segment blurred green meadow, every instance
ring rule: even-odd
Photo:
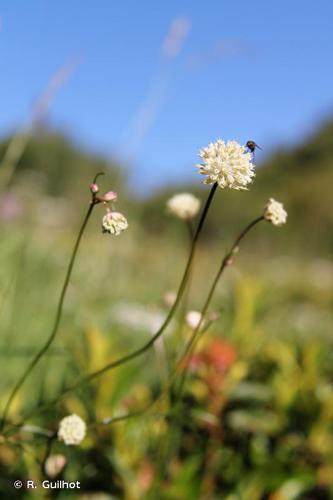
[[[62,283],[74,241],[90,200],[89,185],[96,172],[105,171],[99,182],[102,191],[118,191],[117,206],[129,220],[129,229],[117,238],[101,232],[102,207],[97,205],[83,239],[68,290],[59,332],[53,345],[21,389],[10,410],[9,418],[15,423],[38,406],[44,408],[24,423],[56,432],[59,420],[69,413],[76,413],[89,423],[86,438],[78,448],[53,441],[52,453],[66,456],[66,466],[56,477],[81,483],[80,491],[53,490],[50,498],[171,499],[281,500],[333,498],[333,205],[331,192],[333,180],[333,125],[330,121],[297,146],[281,147],[266,158],[248,192],[218,192],[201,238],[189,291],[167,331],[149,352],[66,395],[56,405],[46,405],[74,381],[144,344],[161,325],[168,310],[164,294],[177,291],[189,249],[187,227],[166,212],[166,202],[174,192],[194,192],[203,202],[209,192],[199,176],[195,185],[170,185],[140,198],[129,185],[126,170],[83,150],[62,135],[38,129],[31,138],[0,200],[0,322],[1,403],[2,409],[15,383],[50,332]],[[184,394],[176,404],[172,390],[148,407],[164,387],[191,332],[183,317],[187,310],[200,310],[221,259],[245,224],[261,214],[269,196],[283,202],[288,214],[287,226],[277,228],[265,222],[256,227],[242,243],[234,264],[224,274],[209,310],[220,315],[203,336],[188,367]],[[26,489],[14,491],[12,481],[34,479],[38,484],[47,476],[44,460],[48,439],[27,427],[0,439],[0,497],[25,498],[33,494]],[[100,421],[133,412],[139,415],[105,425]],[[0,160],[4,157],[10,137],[0,143]]]

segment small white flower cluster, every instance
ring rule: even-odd
[[[206,176],[204,184],[212,184],[216,183],[222,188],[229,188],[238,190],[242,190],[246,189],[247,184],[251,183],[254,176],[254,166],[252,162],[252,156],[246,147],[233,140],[226,143],[219,138],[215,143],[211,143],[200,151],[200,156],[203,161],[202,164],[197,165],[200,173]]]
[[[59,424],[58,435],[58,439],[62,441],[67,445],[79,445],[84,438],[86,434],[86,425],[84,421],[76,414],[72,414],[63,418]]]
[[[128,228],[128,223],[126,217],[122,214],[120,212],[112,211],[109,209],[107,209],[107,213],[104,216],[102,220],[102,231],[114,235],[118,236],[120,233]]]
[[[112,209],[107,208],[106,213],[103,217],[102,222],[102,229],[103,233],[107,233],[118,236],[120,233],[128,228],[128,223],[126,217],[122,214]],[[94,182],[90,185],[90,189],[92,196],[92,203],[95,204],[103,203],[105,205],[116,202],[118,195],[115,191],[107,191],[103,196],[98,196],[99,190],[99,186]]]
[[[179,218],[184,220],[192,218],[197,215],[200,208],[201,203],[199,199],[193,195],[189,193],[179,193],[170,198],[167,203],[167,208],[169,212]]]
[[[272,198],[270,198],[264,209],[264,218],[271,223],[276,226],[280,226],[286,223],[287,217],[287,213],[284,208],[282,203],[279,202]]]

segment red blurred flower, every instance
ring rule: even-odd
[[[237,354],[233,345],[217,337],[215,337],[198,353],[192,355],[189,360],[187,367],[188,370],[192,372],[197,372],[199,369],[204,368],[220,373],[226,373],[235,361]]]
[[[214,338],[207,347],[205,355],[207,364],[211,364],[215,369],[222,372],[226,372],[230,368],[234,362],[236,358],[236,351],[233,345],[224,341],[219,338]]]

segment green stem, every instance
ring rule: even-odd
[[[109,363],[102,368],[85,376],[72,385],[64,389],[64,391],[53,400],[42,407],[39,410],[50,407],[57,403],[66,394],[75,390],[81,386],[97,378],[108,371],[136,358],[148,351],[162,334],[169,324],[180,302],[186,287],[198,240],[200,235],[216,190],[218,185],[214,183],[211,189],[207,199],[194,235],[187,263],[178,291],[176,299],[167,316],[164,322],[157,332],[151,338],[146,344],[134,351],[114,361]],[[28,418],[37,412],[33,411],[25,417]]]
[[[157,401],[167,394],[175,379],[176,374],[183,363],[184,360],[195,346],[196,340],[208,330],[212,323],[212,321],[207,322],[203,327],[202,323],[219,280],[225,268],[230,264],[230,260],[235,253],[240,242],[249,231],[259,222],[265,218],[261,216],[250,223],[239,235],[228,253],[223,259],[222,263],[215,277],[204,305],[201,314],[201,320],[193,332],[191,338],[184,351],[177,363],[171,379],[163,391],[159,394],[147,405],[143,408],[131,413],[129,413],[116,417],[108,419],[100,423],[104,425],[112,424],[119,421],[124,421],[142,415],[155,405]]]
[[[183,295],[187,283],[197,244],[203,226],[217,187],[216,182],[212,187],[199,221],[198,226],[194,235],[188,260],[178,291],[176,299],[167,316],[164,322],[157,332],[152,337],[146,344],[129,354],[104,366],[104,367],[84,377],[76,383],[69,387],[65,391],[66,393],[75,390],[80,386],[87,383],[100,376],[106,372],[142,355],[151,348],[156,341],[162,334],[169,324],[174,315]]]
[[[42,460],[41,467],[41,473],[47,477],[48,477],[46,471],[46,464],[47,460],[51,454],[52,450],[52,446],[54,441],[56,437],[56,434],[51,435],[53,436],[48,437],[47,441],[44,455]]]
[[[140,409],[133,412],[124,414],[117,417],[111,417],[104,420],[100,422],[94,422],[95,425],[101,424],[102,425],[109,425],[117,422],[121,422],[132,418],[141,416],[148,411],[160,400],[169,393],[173,383],[174,383],[176,374],[176,369],[172,375],[167,385],[162,389],[160,393],[155,396],[152,401],[150,401],[147,405]],[[207,331],[213,322],[208,322],[200,332],[202,334]],[[160,414],[161,417],[165,417],[168,415]]]
[[[187,370],[186,370],[190,357],[199,338],[201,327],[215,291],[220,278],[225,268],[231,264],[233,256],[237,252],[239,243],[250,230],[254,226],[259,222],[265,218],[260,216],[249,224],[240,234],[236,239],[230,250],[223,259],[222,262],[214,279],[203,307],[201,311],[201,317],[199,322],[193,332],[190,340],[187,345],[176,366],[174,374],[176,373],[181,366],[182,370],[182,373],[180,377],[180,381],[175,399],[175,406],[179,402],[187,377]],[[159,456],[157,468],[158,472],[156,476],[156,483],[155,487],[157,487],[161,479],[161,475],[167,462],[168,451],[172,435],[175,431],[175,427],[170,427],[168,435],[164,439],[165,452]],[[184,362],[185,360],[185,366],[182,366]]]
[[[10,407],[16,395],[32,371],[43,356],[47,351],[53,342],[57,334],[62,314],[64,301],[66,294],[72,271],[82,237],[93,210],[96,203],[93,198],[90,204],[77,237],[69,263],[60,295],[56,312],[54,324],[51,332],[47,340],[34,357],[23,374],[14,387],[5,406],[0,426],[0,430],[3,430]]]
[[[243,231],[239,235],[236,239],[230,250],[223,259],[221,264],[211,286],[206,300],[201,312],[201,317],[199,322],[192,334],[191,338],[186,347],[178,363],[180,366],[193,350],[201,332],[200,331],[204,319],[220,278],[226,267],[232,263],[232,258],[238,249],[238,245],[248,232],[258,223],[264,219],[264,217],[260,216],[247,225]],[[177,396],[177,401],[179,400],[186,380],[186,367],[184,367]]]
[[[178,346],[184,329],[186,325],[184,319],[185,321],[186,314],[188,307],[190,294],[193,278],[193,267],[188,276],[187,283],[186,287],[184,291],[183,298],[179,314],[178,321],[178,326],[173,337],[173,344],[175,341],[175,345]],[[192,225],[190,219],[184,220],[187,232],[189,248],[191,248],[192,243],[194,234]],[[174,358],[173,354],[171,357]]]

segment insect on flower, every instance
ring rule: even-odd
[[[256,144],[256,142],[252,140],[248,140],[246,144],[246,146],[248,149],[252,154],[253,156],[254,161],[255,159],[255,150],[257,149],[262,150],[262,148]]]
[[[256,141],[250,140],[248,142],[247,140],[246,146],[252,153],[256,150],[254,149],[258,149],[262,150],[263,149],[254,142]]]
[[[247,189],[247,185],[251,183],[255,175],[251,152],[247,150],[246,146],[240,144],[234,140],[225,141],[218,139],[215,143],[211,143],[206,147],[202,149],[199,153],[202,163],[197,165],[200,174],[206,177],[204,184],[212,184],[217,183],[222,189],[227,188],[239,190]]]

